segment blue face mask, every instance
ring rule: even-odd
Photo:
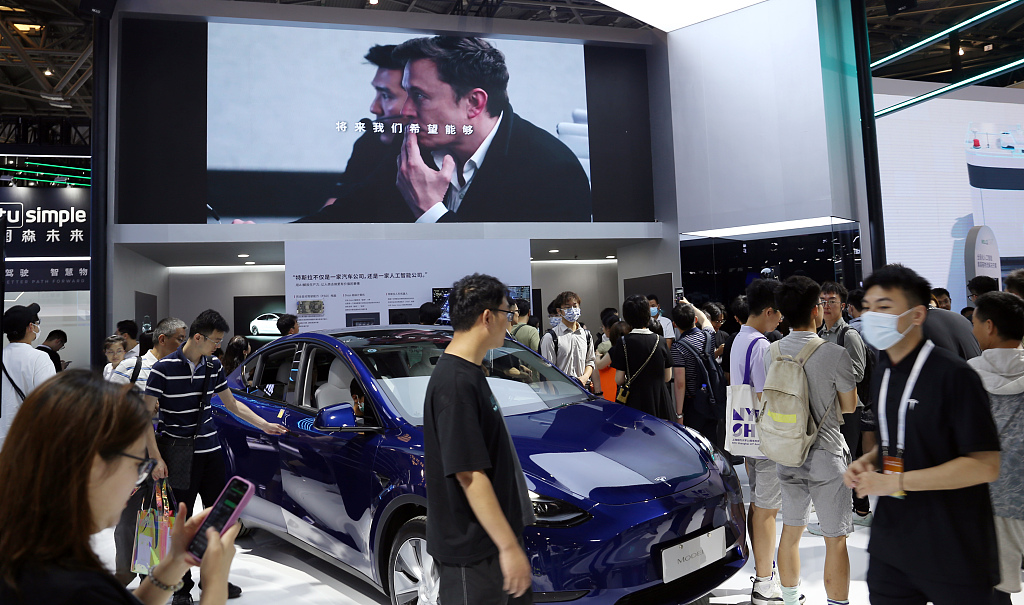
[[[913,327],[913,323],[905,332],[900,332],[898,328],[898,319],[914,310],[911,309],[899,315],[876,312],[864,312],[861,316],[861,324],[863,337],[870,344],[880,350],[886,350],[900,342]]]
[[[651,317],[655,317],[655,318],[659,315],[660,309],[657,307],[653,307],[651,308],[650,309],[650,313]]]
[[[580,318],[581,314],[581,309],[578,307],[572,307],[564,310],[564,316],[567,321],[571,323],[576,322]]]
[[[557,327],[561,322],[561,318],[556,316],[554,316],[549,318],[549,323],[551,328]]]

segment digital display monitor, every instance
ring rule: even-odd
[[[127,17],[121,20],[117,136],[119,162],[116,215],[118,223],[254,223],[609,222],[654,220],[650,113],[645,49],[602,46],[577,40],[376,31],[312,23],[284,25],[260,21],[202,23]]]

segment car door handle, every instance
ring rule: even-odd
[[[275,444],[266,437],[262,436],[246,436],[245,440],[250,449],[259,450],[269,450],[271,451],[275,449]]]

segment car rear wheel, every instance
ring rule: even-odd
[[[426,516],[418,516],[407,521],[399,530],[392,545],[389,561],[388,572],[389,591],[392,605],[439,605],[439,568],[426,549]]]

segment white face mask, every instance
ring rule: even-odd
[[[549,318],[549,323],[552,328],[557,327],[561,322],[561,318],[557,316],[553,316]]]
[[[567,321],[571,323],[576,321],[580,318],[581,314],[581,309],[578,307],[572,307],[564,310],[564,316]]]
[[[913,324],[901,333],[898,328],[898,319],[914,310],[911,309],[899,315],[869,311],[862,314],[861,319],[862,335],[868,343],[880,350],[885,350],[899,343],[913,328]]]

